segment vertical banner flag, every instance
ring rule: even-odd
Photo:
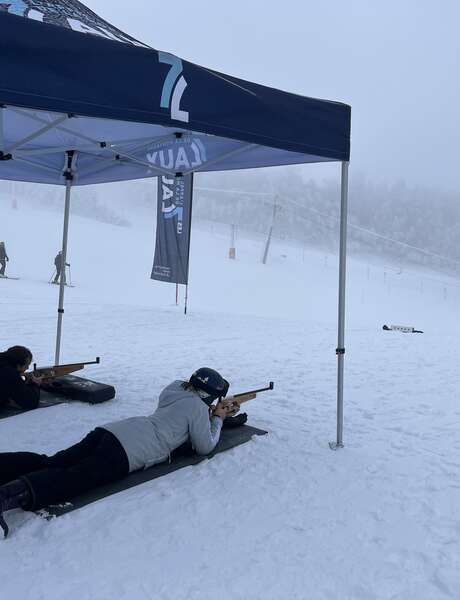
[[[172,283],[183,284],[188,284],[188,275],[192,202],[193,186],[193,173],[183,176],[175,177],[166,175],[158,177],[157,225],[155,253],[151,279]]]

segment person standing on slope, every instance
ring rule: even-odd
[[[56,274],[52,283],[56,284],[59,283],[60,278],[62,275],[64,283],[65,284],[66,282],[66,278],[65,267],[68,266],[70,267],[70,264],[68,263],[63,264],[62,253],[62,251],[59,251],[55,258],[54,262],[56,271]]]
[[[0,276],[5,276],[6,264],[6,262],[9,262],[9,258],[6,252],[6,249],[5,244],[2,240],[0,243]]]
[[[201,367],[186,381],[174,381],[161,392],[157,409],[151,416],[137,416],[106,424],[91,431],[82,441],[52,456],[27,452],[0,453],[0,525],[7,537],[8,527],[2,515],[5,511],[19,507],[25,510],[36,510],[68,500],[101,485],[121,479],[131,472],[144,469],[167,460],[175,449],[189,441],[198,454],[207,455],[214,450],[219,440],[224,419],[238,411],[224,406],[219,400],[227,395],[229,384],[216,370]]]

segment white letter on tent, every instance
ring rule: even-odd
[[[183,94],[187,86],[187,83],[183,76],[181,76],[176,85],[174,91],[171,103],[171,118],[177,120],[189,123],[189,113],[180,109],[180,103]]]
[[[85,33],[88,33],[111,39],[120,42],[120,38],[114,35],[107,30],[102,28],[96,29],[76,19],[71,18],[67,18],[68,23],[73,30]]]
[[[199,147],[194,141],[193,141],[191,145],[191,150],[192,148],[195,158],[195,160],[191,162],[191,167],[194,168],[201,165],[202,163]]]
[[[165,154],[165,150],[160,151],[160,163],[161,167],[167,170],[169,170],[173,169],[174,165],[174,159],[173,152],[172,148],[167,150],[168,154],[168,162],[166,165]]]
[[[43,17],[44,17],[43,13],[39,12],[38,10],[32,9],[28,12],[28,17],[38,21],[43,22]]]
[[[187,156],[184,148],[183,147],[179,147],[176,160],[175,169],[177,171],[182,171],[181,167],[183,166],[187,169],[191,168],[190,167],[190,163]]]
[[[168,186],[163,184],[162,187],[162,196],[163,200],[168,200],[174,196],[173,191]]]

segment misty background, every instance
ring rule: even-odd
[[[423,0],[388,1],[384,3],[356,0],[315,3],[293,0],[272,4],[260,1],[226,3],[204,0],[198,3],[154,3],[149,0],[133,0],[129,4],[116,0],[87,0],[85,4],[117,27],[157,49],[172,52],[185,59],[245,79],[304,95],[341,101],[352,105],[352,137],[350,170],[349,225],[350,251],[390,257],[393,262],[409,261],[460,274],[460,181],[458,160],[460,82],[458,77],[460,4],[453,0],[434,3]],[[274,222],[274,236],[297,240],[305,244],[337,250],[340,164],[320,164],[227,173],[198,174],[195,178],[194,218],[227,224],[264,234]],[[129,228],[133,211],[156,211],[156,179],[77,189],[72,200],[73,213]],[[0,200],[20,210],[37,204],[48,210],[63,210],[63,188],[0,181]]]

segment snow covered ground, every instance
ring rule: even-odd
[[[393,270],[367,261],[350,260],[347,315],[344,451],[331,452],[327,444],[335,435],[337,258],[277,241],[267,266],[261,265],[262,240],[240,238],[235,262],[227,259],[229,231],[198,223],[193,232],[189,316],[175,305],[174,286],[149,281],[153,244],[154,217],[142,213],[131,228],[120,228],[74,217],[71,222],[69,254],[75,288],[67,290],[62,360],[102,358],[102,365],[87,370],[87,375],[116,385],[117,399],[102,405],[66,404],[0,421],[0,451],[33,450],[50,453],[75,442],[93,427],[113,419],[152,411],[162,386],[204,364],[222,370],[236,392],[274,380],[277,388],[248,405],[249,423],[268,430],[270,434],[192,467],[117,495],[51,522],[21,511],[11,513],[12,536],[0,544],[1,597],[13,600],[203,600],[220,598],[232,600],[435,600],[460,597],[460,422],[458,353],[460,290],[457,282],[435,273]],[[7,242],[10,273],[22,276],[19,281],[0,280],[0,346],[19,343],[32,347],[37,363],[49,363],[53,358],[57,288],[47,284],[60,243],[61,216],[53,212],[0,209],[0,238]],[[382,323],[408,324],[424,330],[424,335],[384,333]]]

